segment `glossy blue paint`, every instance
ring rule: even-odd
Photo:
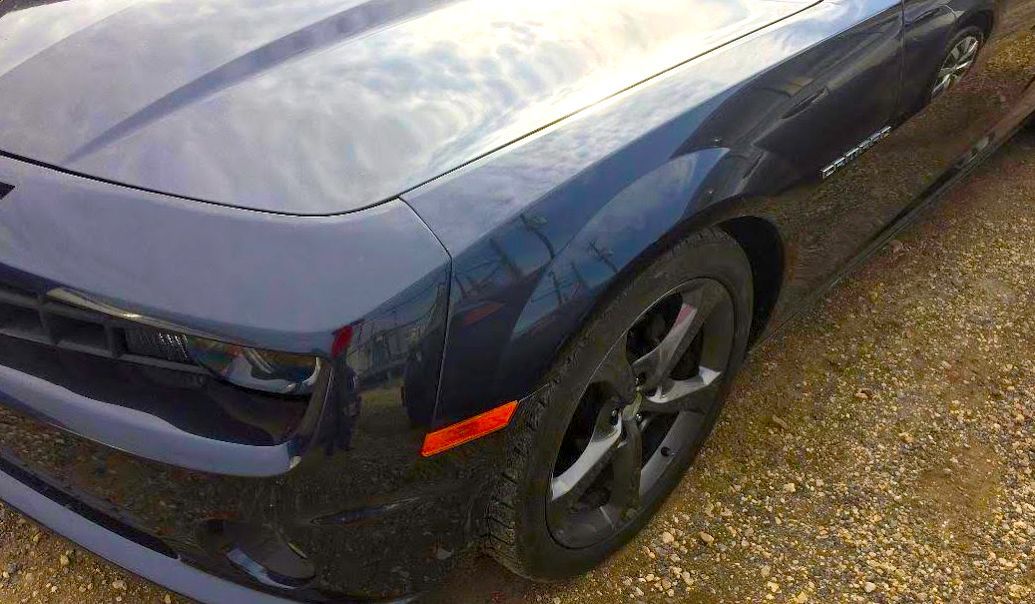
[[[751,246],[753,224],[770,224],[780,246],[759,252],[780,257],[769,313],[756,313],[758,333],[771,331],[906,218],[997,146],[1035,109],[1034,0],[836,0],[792,2],[701,0],[490,3],[486,0],[423,2],[404,0],[202,3],[126,0],[50,2],[3,0],[0,17],[0,192],[0,285],[39,296],[62,287],[132,313],[240,344],[321,356],[326,368],[311,398],[290,400],[251,393],[204,375],[184,375],[0,335],[0,496],[94,550],[202,601],[248,599],[238,587],[301,601],[398,597],[428,589],[471,541],[501,442],[491,436],[427,460],[417,454],[426,431],[533,392],[550,362],[612,290],[666,245],[702,225],[721,225]],[[270,535],[307,553],[317,576],[278,584],[226,557],[239,534]],[[926,93],[952,36],[971,23],[983,26],[989,40],[972,75],[929,105]],[[889,125],[893,132],[824,181],[822,169]]]
[[[898,40],[901,32],[897,5],[892,2],[822,4],[781,26],[757,33],[663,75],[626,94],[520,144],[403,196],[438,235],[454,259],[451,326],[439,408],[442,421],[463,417],[489,403],[516,398],[531,390],[547,365],[607,289],[629,267],[673,231],[681,232],[697,216],[728,199],[772,195],[799,183],[813,181],[827,162],[890,122],[899,89],[893,84],[899,72]],[[802,137],[799,133],[839,114],[857,116],[851,123],[840,123],[844,137]],[[487,301],[503,304],[494,314],[469,327],[463,315]],[[862,19],[861,33],[835,35]],[[781,65],[782,58],[795,55],[797,60]]]
[[[15,186],[0,208],[0,259],[3,265],[92,296],[121,308],[199,329],[236,342],[291,352],[313,352],[329,357],[335,333],[345,325],[363,319],[428,276],[446,269],[449,258],[435,237],[401,201],[390,201],[366,212],[326,218],[282,216],[194,202],[103,183],[0,157],[0,181]]]
[[[60,2],[20,11],[16,2],[0,23],[0,151],[150,190],[269,211],[302,214],[328,214],[358,209],[392,197],[730,39],[805,8],[809,1],[665,0],[645,6],[621,1],[527,1],[501,5],[490,0],[322,0],[302,2],[238,1],[110,0],[98,3]]]

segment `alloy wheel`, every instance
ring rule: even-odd
[[[930,95],[932,100],[947,91],[958,83],[972,66],[976,58],[981,42],[976,35],[967,35],[960,40],[952,48],[944,60],[935,77],[935,82]]]
[[[709,415],[718,403],[732,352],[735,325],[733,300],[723,284],[711,279],[694,279],[661,298],[649,307],[612,347],[594,373],[568,427],[556,462],[547,498],[547,522],[556,541],[570,548],[589,547],[608,538],[634,519],[642,505],[658,494],[656,487],[667,468],[682,455],[688,454],[705,436]]]

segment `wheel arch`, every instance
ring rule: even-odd
[[[971,26],[975,26],[982,30],[985,36],[986,40],[990,37],[996,24],[995,10],[992,4],[982,4],[971,8],[959,16],[957,22],[957,31]]]
[[[454,303],[460,293],[454,286],[448,344],[454,365],[444,370],[465,373],[465,379],[448,381],[472,387],[470,382],[480,380],[500,394],[488,402],[495,404],[530,394],[529,385],[537,383],[559,354],[568,347],[594,313],[647,264],[695,232],[712,227],[723,231],[744,251],[750,267],[755,300],[748,344],[756,342],[766,331],[782,292],[786,269],[785,241],[779,222],[768,216],[766,197],[717,194],[727,182],[739,182],[739,170],[746,164],[728,149],[712,147],[691,152],[673,158],[594,209],[593,213],[569,235],[564,245],[550,250],[552,258],[535,271],[515,280],[502,298],[460,308]],[[468,416],[477,409],[453,404],[438,409],[435,423],[444,423]],[[486,357],[483,337],[502,343],[497,356]],[[445,398],[468,398],[467,394],[452,389]],[[490,371],[470,373],[474,364],[479,364]]]
[[[752,215],[744,215],[724,221],[716,225],[734,239],[745,253],[751,266],[754,295],[754,304],[749,344],[756,342],[766,329],[781,293],[785,268],[785,257],[783,240],[777,227],[767,219]]]
[[[684,198],[658,199],[659,203],[686,211],[680,220],[667,224],[663,233],[652,239],[643,238],[627,241],[628,245],[635,247],[636,251],[587,303],[579,307],[577,319],[552,352],[551,357],[555,357],[563,351],[580,332],[585,323],[625,284],[653,260],[696,232],[711,228],[717,229],[731,237],[744,252],[750,266],[754,299],[749,339],[749,346],[757,342],[765,334],[781,296],[787,268],[785,242],[778,223],[767,217],[764,211],[765,199],[732,197],[724,200],[714,200],[705,207],[696,207]],[[551,282],[547,270],[539,280],[540,286]],[[568,260],[563,251],[553,265],[562,264]],[[518,340],[518,329],[510,333],[511,341]],[[587,227],[583,236],[592,231]]]

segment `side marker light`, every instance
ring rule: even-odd
[[[420,456],[428,457],[445,451],[502,429],[508,424],[517,407],[517,401],[512,401],[478,415],[429,433],[425,437]]]

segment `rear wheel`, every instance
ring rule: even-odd
[[[730,383],[746,349],[752,304],[751,273],[748,261],[736,242],[719,230],[710,229],[692,235],[652,262],[623,288],[589,322],[555,366],[539,394],[523,404],[508,432],[508,457],[490,503],[486,521],[488,551],[516,573],[535,579],[557,579],[586,571],[622,545],[637,532],[676,485],[713,426]]]
[[[972,68],[977,58],[984,41],[984,32],[976,26],[968,26],[956,34],[947,46],[945,57],[936,72],[930,85],[928,96],[928,102],[932,101],[954,87]]]

